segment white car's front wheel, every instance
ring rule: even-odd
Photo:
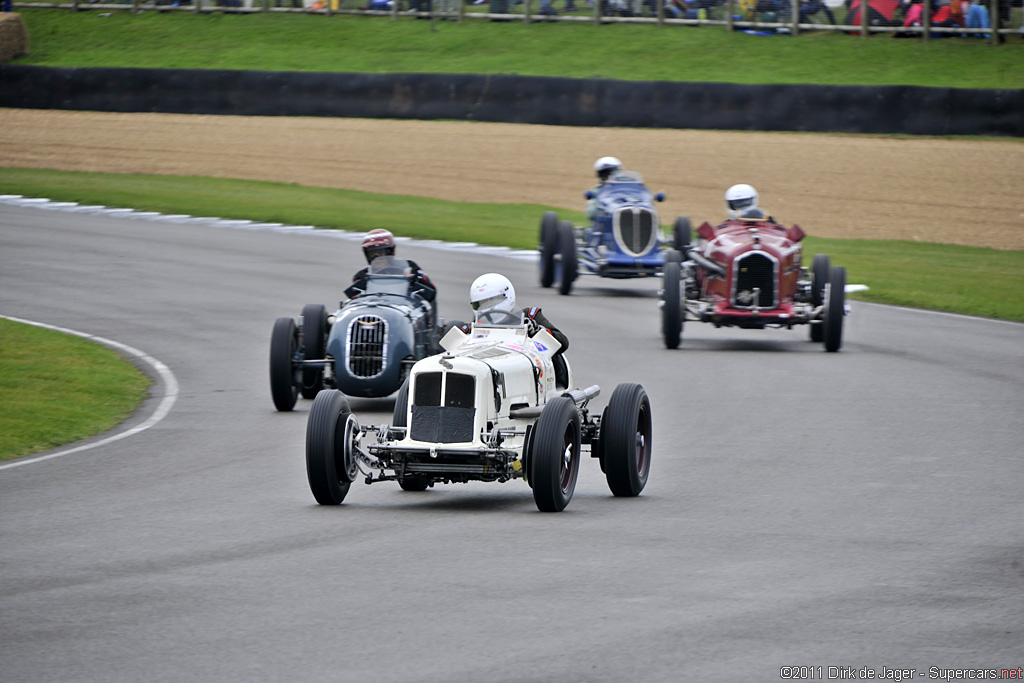
[[[307,424],[306,441],[306,456],[307,476],[310,489],[318,503],[322,505],[338,505],[343,501],[358,471],[355,463],[353,448],[359,426],[351,412],[349,404],[343,393],[336,390],[325,390],[318,393],[311,408]]]
[[[535,426],[532,436],[532,452],[530,458],[531,481],[536,504],[539,510],[547,512],[561,511],[566,507],[573,495],[578,475],[580,460],[581,432],[580,417],[574,402],[566,397],[556,397],[545,406]]]

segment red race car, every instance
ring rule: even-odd
[[[840,266],[831,266],[829,257],[822,254],[814,255],[810,270],[802,266],[802,240],[806,233],[797,225],[787,228],[758,212],[755,218],[734,218],[714,227],[705,221],[697,230],[698,238],[695,244],[683,244],[681,251],[672,253],[665,264],[661,300],[663,334],[666,347],[672,349],[679,347],[685,320],[713,323],[717,327],[729,326],[758,329],[809,324],[811,341],[823,342],[826,351],[837,352],[842,344],[843,319],[846,314],[845,296],[846,270]]]

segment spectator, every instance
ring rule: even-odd
[[[834,25],[836,24],[835,18],[827,4],[821,0],[801,0],[799,22],[802,23],[812,23],[811,18],[816,14],[820,12],[824,12],[828,20],[829,24]]]
[[[991,28],[989,10],[983,5],[972,3],[969,7],[966,14],[966,28]],[[989,38],[991,34],[973,33],[969,36]]]

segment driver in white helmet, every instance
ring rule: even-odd
[[[598,159],[594,165],[594,171],[597,176],[599,182],[591,191],[593,196],[588,202],[585,210],[585,214],[588,220],[593,220],[596,216],[598,212],[598,204],[597,195],[602,186],[606,183],[609,177],[615,172],[622,169],[622,163],[618,158],[610,156],[606,156]]]
[[[563,353],[569,346],[569,339],[543,315],[539,307],[517,308],[514,286],[505,276],[495,273],[487,273],[477,278],[470,287],[470,303],[475,313],[475,320],[497,324],[520,321],[520,313],[527,323],[529,336],[534,336],[540,329],[544,329],[556,339],[561,346],[555,355]],[[461,329],[468,334],[470,326],[466,325]]]
[[[729,217],[733,220],[766,220],[775,222],[770,216],[766,216],[765,212],[758,205],[759,197],[757,190],[749,184],[737,184],[730,187],[725,194],[725,201]]]

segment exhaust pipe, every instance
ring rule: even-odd
[[[600,391],[600,387],[597,385],[593,385],[585,389],[578,389],[565,392],[561,395],[571,398],[577,406],[599,395]]]
[[[726,273],[725,268],[717,263],[701,255],[695,250],[691,250],[689,254],[689,259],[693,261],[706,270],[721,277],[725,277]]]

